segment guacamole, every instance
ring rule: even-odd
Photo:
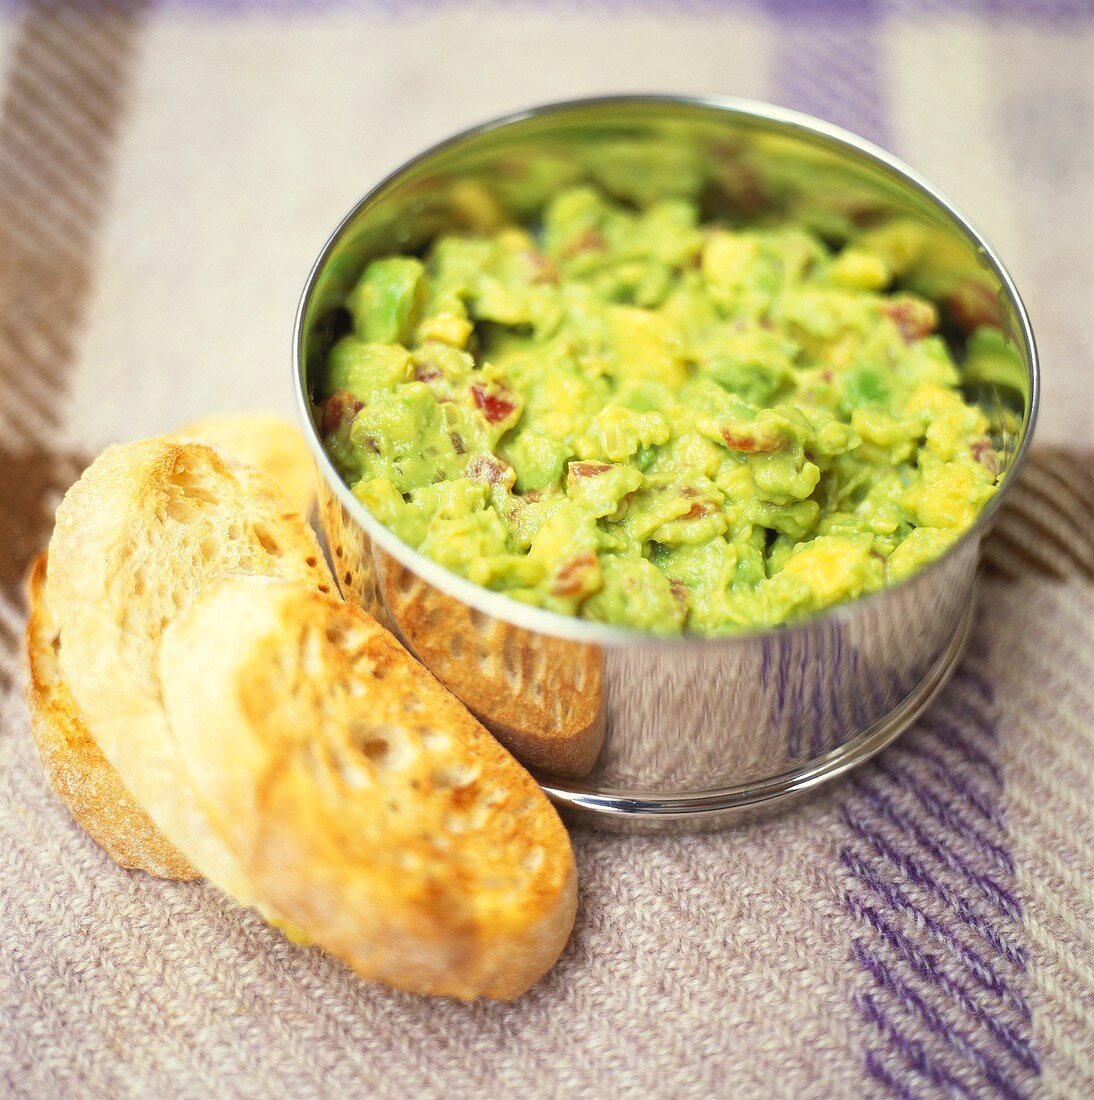
[[[345,302],[348,330],[332,345],[317,408],[328,452],[358,498],[407,544],[472,582],[541,608],[660,634],[722,634],[789,621],[902,579],[946,550],[970,525],[996,488],[1000,464],[982,411],[965,399],[932,302],[894,288],[915,253],[914,227],[890,225],[863,232],[837,249],[795,223],[745,227],[701,222],[696,202],[676,199],[624,206],[589,186],[571,186],[552,197],[535,224],[440,236],[423,256],[387,255],[370,263]]]

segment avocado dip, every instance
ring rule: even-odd
[[[333,344],[317,402],[325,446],[355,495],[405,543],[470,581],[540,608],[650,632],[718,635],[783,623],[897,582],[944,552],[971,525],[998,485],[999,463],[984,413],[961,394],[957,367],[930,301],[894,287],[915,253],[914,228],[895,223],[864,231],[838,248],[795,223],[743,228],[700,222],[697,203],[673,198],[635,209],[585,185],[557,192],[532,227],[509,225],[437,237],[422,258],[394,254],[371,261],[345,302],[352,329]],[[987,328],[971,334],[969,354],[998,334]]]

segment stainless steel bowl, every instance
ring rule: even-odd
[[[471,129],[423,153],[373,188],[344,219],[321,252],[304,289],[294,336],[295,380],[305,429],[319,465],[322,520],[343,593],[379,617],[530,768],[559,806],[597,825],[628,831],[690,830],[723,826],[797,799],[862,762],[893,740],[928,704],[958,662],[970,622],[980,545],[1028,447],[1037,407],[1038,367],[1031,325],[1011,279],[986,242],[949,202],[906,166],[867,142],[818,120],[764,104],[728,99],[630,96],[577,101],[539,108]],[[699,195],[705,211],[750,216],[779,213],[836,236],[853,227],[909,218],[919,226],[926,246],[906,282],[938,302],[946,331],[955,336],[984,323],[1004,332],[1008,354],[992,377],[965,377],[968,392],[986,408],[1005,466],[1005,481],[976,524],[947,554],[899,585],[794,625],[722,639],[655,638],[530,607],[478,587],[411,550],[374,519],[348,489],[324,451],[313,420],[312,385],[337,326],[340,303],[370,257],[420,247],[439,232],[467,223],[484,191],[521,219],[534,213],[559,182],[589,177],[623,198],[641,199],[670,194]]]

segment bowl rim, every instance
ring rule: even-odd
[[[734,645],[777,634],[783,636],[856,616],[861,608],[883,600],[913,584],[924,583],[971,543],[978,543],[988,530],[1027,456],[1036,424],[1040,401],[1040,364],[1029,314],[1012,278],[986,237],[946,195],[900,159],[859,135],[809,114],[757,100],[730,96],[629,93],[573,98],[522,109],[467,127],[433,144],[385,175],[352,206],[329,236],[309,272],[297,307],[292,334],[293,389],[304,435],[316,461],[318,472],[356,523],[390,556],[439,591],[482,613],[528,631],[575,642],[615,647],[651,646],[668,649],[690,646]],[[313,419],[307,388],[304,322],[316,285],[331,255],[358,215],[409,171],[468,140],[542,116],[631,104],[692,108],[773,123],[790,131],[811,134],[895,173],[943,212],[982,254],[1014,306],[1018,330],[1029,357],[1029,403],[1022,436],[1003,481],[976,520],[944,553],[897,583],[787,623],[712,636],[686,633],[666,636],[567,615],[526,604],[463,578],[402,542],[355,497],[327,454]]]

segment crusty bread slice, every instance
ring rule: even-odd
[[[161,703],[159,651],[164,628],[213,577],[225,571],[257,572],[297,579],[325,592],[333,584],[312,531],[280,490],[260,471],[233,463],[211,447],[161,438],[107,448],[69,491],[60,505],[50,546],[46,598],[61,635],[60,665],[93,737],[126,786],[171,843],[206,877],[247,905],[253,900],[251,886],[237,861],[205,820],[188,785]]]
[[[27,670],[26,693],[35,740],[48,782],[82,827],[122,866],[166,878],[188,880],[197,877],[197,872],[161,833],[126,788],[89,733],[62,672],[58,656],[60,637],[45,600],[46,554],[34,562],[28,580]],[[243,413],[209,417],[189,424],[173,436],[211,444],[237,460],[256,467],[273,479],[305,516],[312,512],[315,492],[314,465],[300,431],[289,421],[276,415]]]
[[[261,898],[315,943],[336,954],[362,975],[411,991],[460,997],[512,998],[522,993],[555,962],[571,931],[577,897],[569,838],[555,811],[533,780],[446,689],[416,663],[390,634],[360,609],[296,583],[238,575],[215,580],[166,630],[160,660],[165,703],[183,760],[214,829],[245,867]]]
[[[176,439],[205,443],[215,447],[236,460],[260,469],[272,479],[305,517],[311,515],[315,500],[315,464],[302,434],[292,422],[281,416],[263,413],[241,413],[211,416],[194,421],[173,434]]]
[[[379,599],[405,645],[480,719],[523,764],[557,776],[583,776],[594,767],[604,738],[603,655],[600,646],[547,637],[486,616],[427,584],[376,546],[372,547]]]
[[[122,867],[141,870],[168,879],[190,880],[199,876],[194,868],[162,834],[127,789],[92,738],[61,671],[58,657],[60,637],[45,600],[47,554],[41,553],[32,564],[27,586],[29,613],[26,635],[26,691],[34,739],[48,783],[82,828]]]

